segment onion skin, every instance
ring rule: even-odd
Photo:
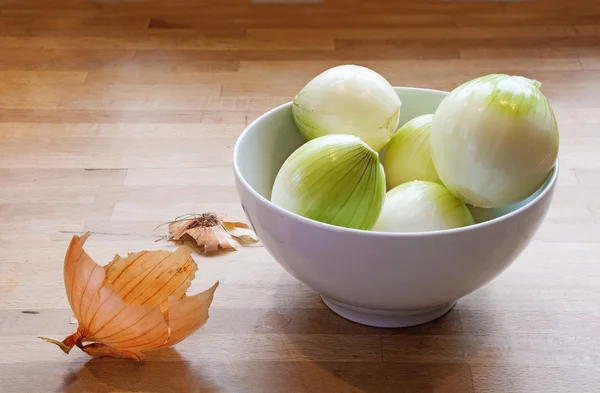
[[[408,181],[421,180],[441,183],[432,160],[430,148],[430,130],[433,118],[433,114],[427,114],[412,119],[403,125],[399,130],[395,132],[386,148],[383,163],[386,176],[386,182],[388,190]]]
[[[169,240],[181,240],[183,237],[188,236],[195,240],[196,244],[204,250],[205,254],[215,252],[219,250],[237,250],[241,247],[240,243],[253,243],[258,241],[257,236],[249,225],[231,218],[219,216],[213,213],[204,213],[200,214],[189,214],[178,217],[169,223]]]
[[[374,231],[387,232],[424,232],[444,230],[466,226],[474,224],[473,217],[465,204],[449,192],[444,186],[437,183],[419,180],[404,183],[387,192],[385,202],[379,218],[373,228]]]
[[[432,125],[430,138],[432,158],[438,174],[444,185],[455,195],[471,205],[486,208],[498,207],[518,202],[528,197],[544,183],[558,156],[559,134],[555,116],[546,98],[539,90],[540,83],[523,77],[493,74],[471,80],[452,91],[441,103],[435,113]]]
[[[91,356],[99,357],[110,356],[142,361],[143,353],[171,346],[181,341],[205,324],[208,319],[208,313],[218,282],[205,291],[188,297],[186,292],[198,267],[191,257],[191,249],[183,245],[174,252],[162,251],[145,251],[129,254],[125,259],[116,255],[112,262],[104,267],[98,266],[84,250],[83,246],[90,233],[80,237],[74,235],[65,256],[64,275],[66,292],[72,310],[78,322],[78,331],[61,341],[45,338],[41,339],[57,345],[67,354],[75,345]]]
[[[377,219],[385,197],[385,176],[377,154],[356,136],[339,134],[323,136],[312,140],[304,144],[291,154],[280,169],[274,183],[270,200],[280,207],[301,216],[332,225],[358,229],[370,229]]]
[[[397,94],[387,80],[373,70],[364,67],[353,65],[342,65],[329,69],[318,75],[307,84],[294,98],[292,108],[293,118],[300,132],[307,141],[321,136],[333,134],[351,134],[359,137],[377,153],[388,143],[399,122],[401,102]]]

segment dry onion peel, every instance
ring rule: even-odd
[[[180,217],[169,223],[169,239],[174,240],[179,240],[187,234],[194,239],[199,246],[204,248],[205,253],[215,252],[219,249],[232,249],[237,250],[241,247],[241,243],[251,243],[259,241],[256,235],[249,225],[227,217],[222,217],[212,213],[205,213],[197,215],[187,215]]]
[[[83,237],[73,236],[65,257],[64,276],[67,295],[71,308],[78,322],[78,331],[61,341],[40,337],[44,340],[58,345],[65,353],[69,353],[73,346],[77,346],[89,355],[97,357],[106,356],[128,358],[141,361],[145,352],[171,346],[181,341],[205,324],[209,317],[208,313],[218,282],[204,292],[191,296],[185,295],[197,269],[189,247],[183,246],[173,252],[163,251],[144,251],[130,254],[126,257],[115,256],[112,262],[103,267],[97,265],[82,248],[89,235],[89,231]]]

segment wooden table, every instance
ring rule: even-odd
[[[2,0],[0,10],[0,392],[460,392],[535,392],[588,393],[600,391],[600,36],[600,3],[594,0],[507,2],[320,0],[299,4],[265,4],[279,1],[217,0],[123,0]],[[213,211],[244,217],[235,190],[231,168],[233,142],[248,123],[264,112],[289,100],[317,73],[340,63],[359,63],[379,71],[394,85],[450,89],[471,78],[493,72],[520,74],[540,80],[555,110],[561,130],[560,158],[562,166],[553,206],[534,240],[512,267],[486,287],[462,299],[453,311],[433,323],[402,330],[375,329],[351,323],[330,312],[313,292],[286,273],[260,245],[212,257],[195,254],[200,269],[190,292],[195,293],[220,280],[208,323],[187,340],[171,349],[149,354],[144,363],[111,359],[92,359],[75,348],[69,356],[35,337],[39,335],[61,339],[74,330],[62,279],[63,256],[72,235],[92,231],[86,250],[103,265],[117,253],[163,248],[174,249],[176,245],[158,241],[155,226],[183,213]]]

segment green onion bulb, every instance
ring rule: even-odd
[[[377,154],[356,136],[340,134],[320,137],[303,144],[289,156],[277,174],[271,194],[271,201],[280,207],[296,214],[321,222],[344,227],[367,230],[371,228],[379,216],[385,196],[385,176]]]
[[[343,65],[328,69],[311,80],[296,96],[293,101],[292,111],[295,122],[302,135],[308,140],[330,134],[349,134],[357,136],[378,153],[387,144],[398,125],[401,105],[400,98],[387,80],[373,70],[361,66],[349,65]]]
[[[397,131],[393,135],[386,148],[383,164],[386,176],[387,189],[391,189],[403,183],[414,180],[421,180],[441,183],[432,160],[430,149],[430,130],[433,118],[433,114],[428,114],[414,118],[406,123]]]
[[[434,114],[430,138],[432,158],[438,174],[444,184],[455,196],[472,205],[485,208],[499,207],[523,200],[536,191],[545,181],[557,158],[559,145],[559,134],[555,116],[546,98],[540,91],[540,82],[522,77],[499,74],[493,74],[474,79],[458,87],[445,97]]]
[[[387,232],[424,232],[449,229],[471,225],[474,223],[473,217],[465,204],[449,192],[443,185],[432,182],[416,180],[404,183],[387,192],[383,208],[376,223],[372,229],[376,231]]]

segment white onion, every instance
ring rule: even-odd
[[[474,224],[473,218],[465,204],[449,192],[444,186],[437,183],[419,180],[404,183],[387,192],[383,208],[376,223],[373,228],[374,231],[391,232],[423,232],[450,229]]]
[[[433,117],[433,113],[414,118],[406,123],[397,131],[393,135],[386,148],[383,163],[386,176],[387,189],[391,189],[402,183],[414,180],[422,180],[441,183],[432,160],[430,149],[430,129]]]
[[[444,184],[453,194],[472,205],[486,208],[502,206],[520,201],[532,194],[544,183],[558,156],[559,134],[555,116],[546,98],[539,90],[540,83],[523,77],[494,74],[474,79],[453,90],[441,103],[435,113],[432,125],[430,138],[432,158],[438,174]]]
[[[295,122],[303,136],[308,140],[330,134],[349,134],[357,136],[374,150],[378,152],[387,144],[398,125],[400,113],[401,101],[391,85],[381,75],[370,69],[361,66],[349,65],[342,65],[327,70],[317,76],[306,85],[293,100],[292,112]]]
[[[291,154],[280,169],[275,180],[271,196],[271,201],[282,208],[302,216],[318,221],[334,225],[358,229],[370,229],[377,219],[382,207],[385,196],[385,176],[377,154],[356,136],[342,134],[319,137],[304,144]]]

